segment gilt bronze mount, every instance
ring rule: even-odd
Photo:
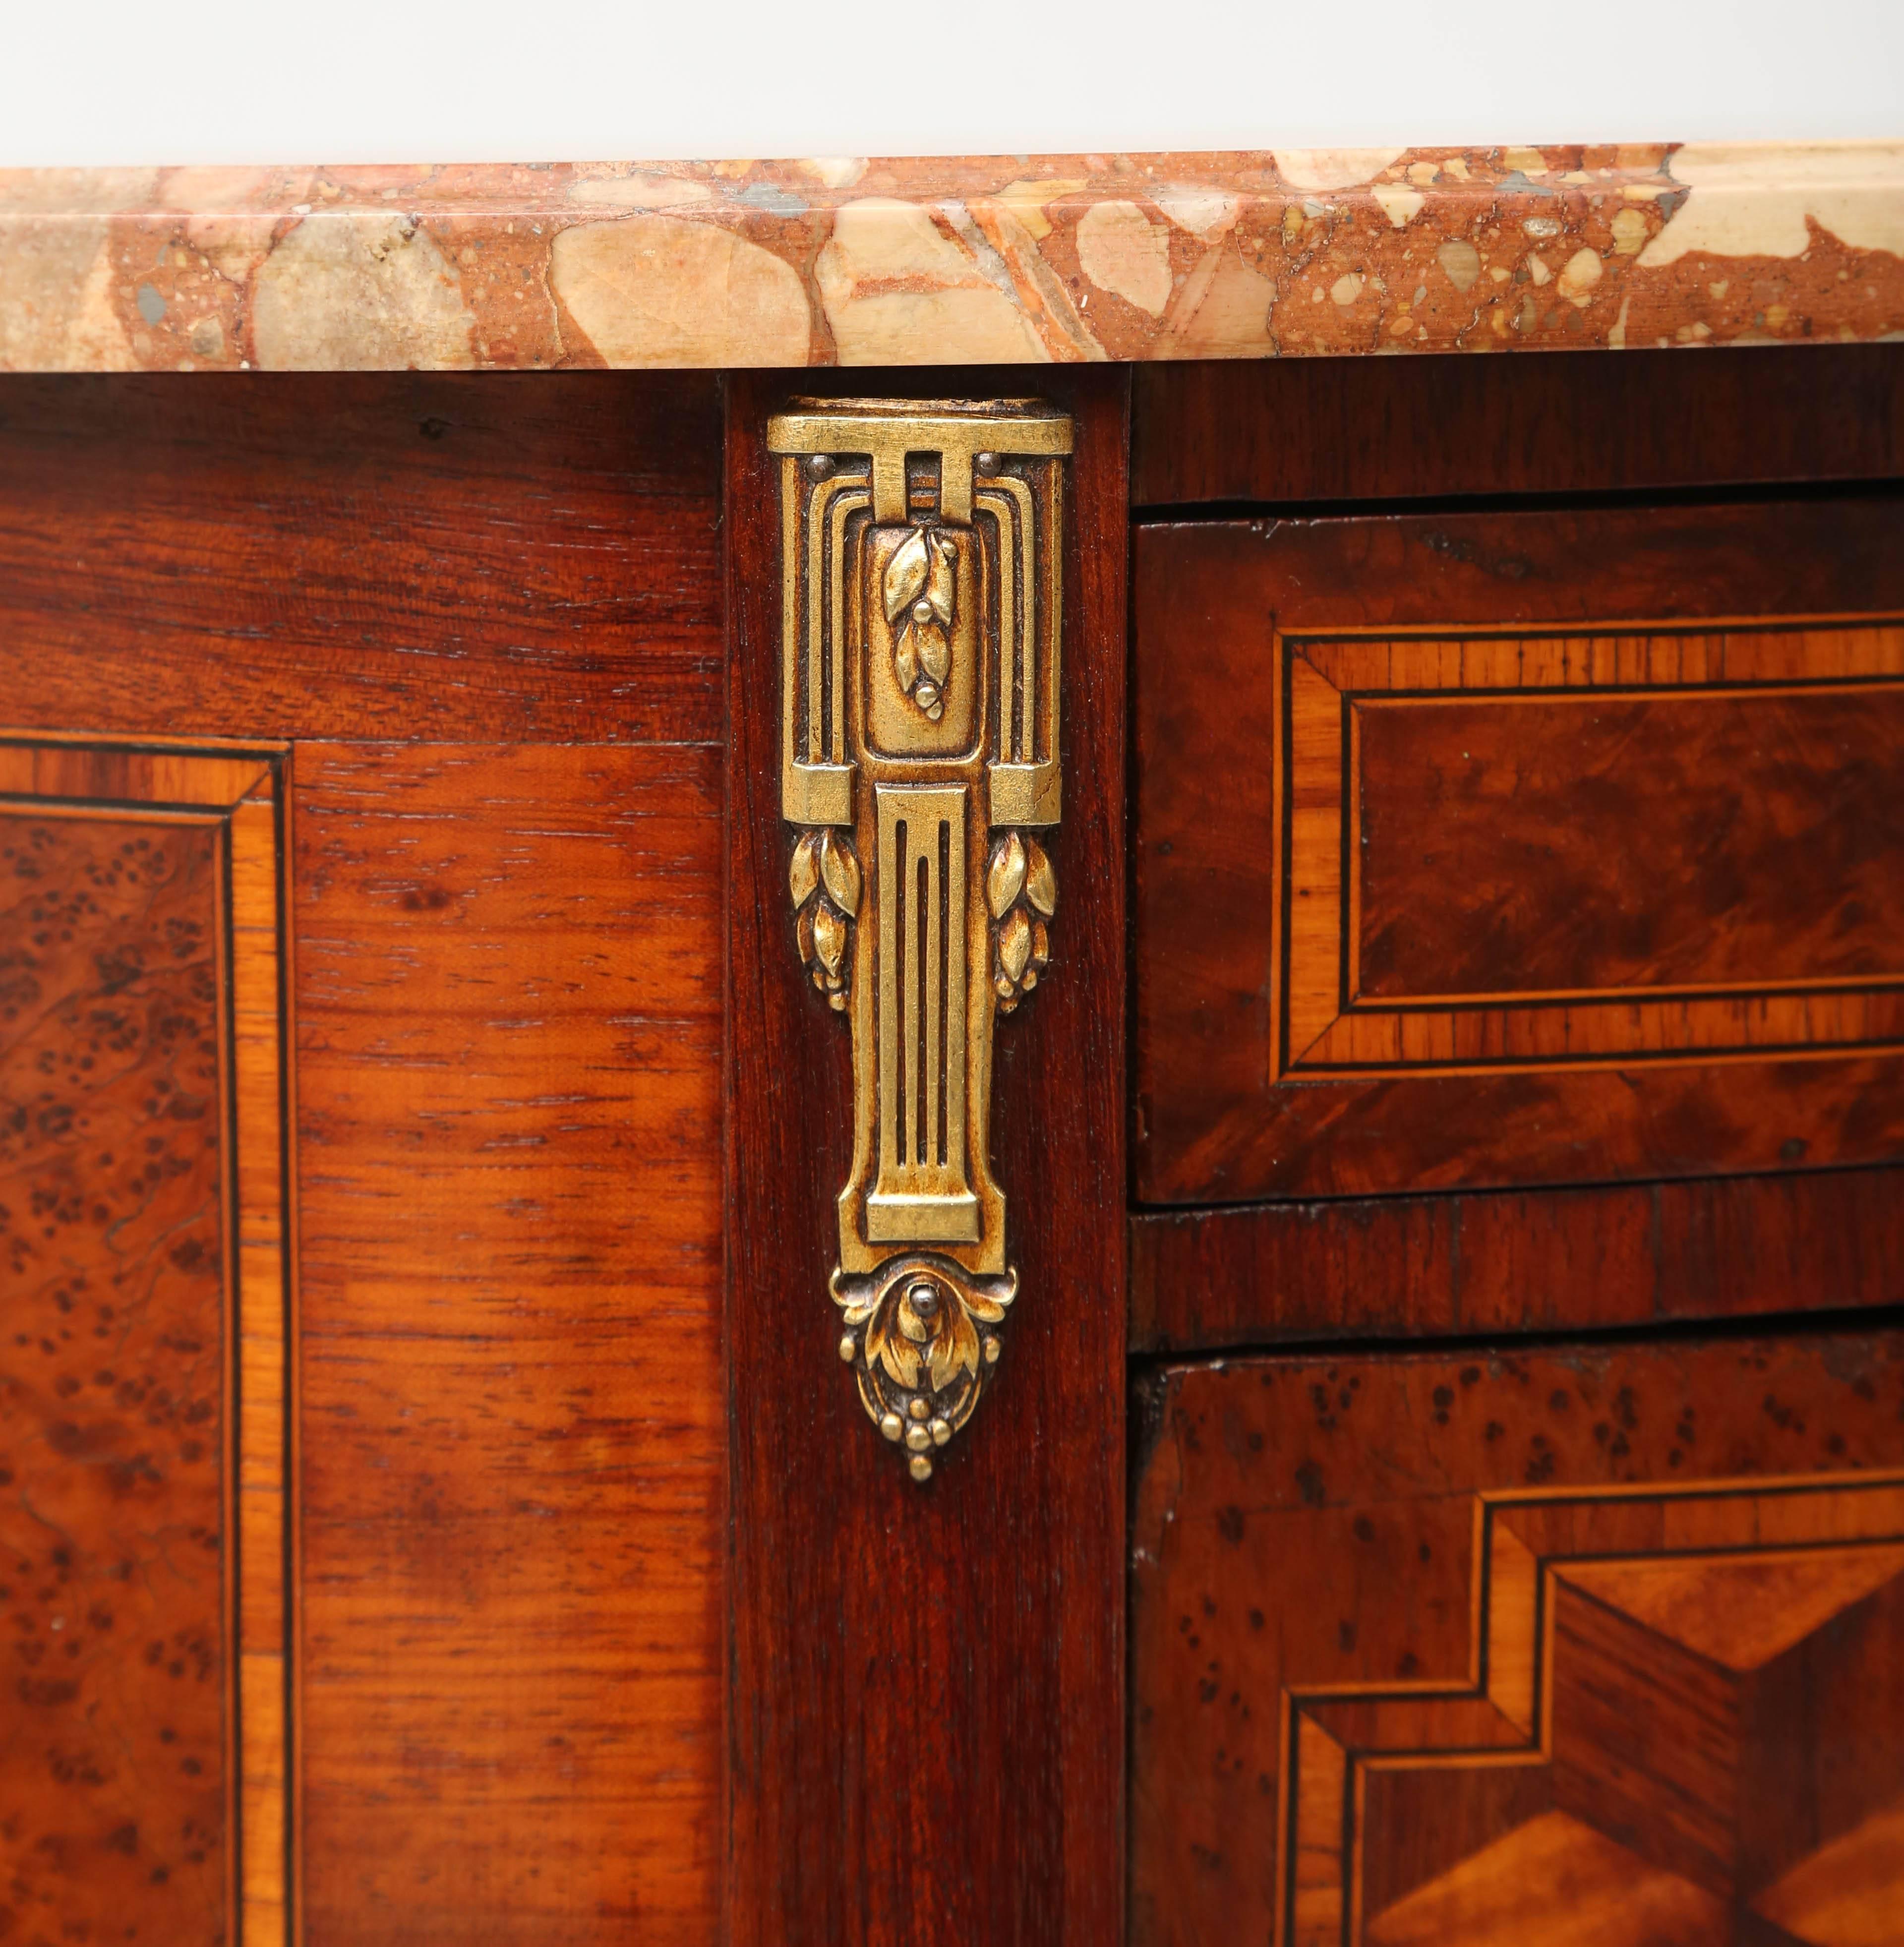
[[[803,401],[769,422],[768,447],[778,460],[782,522],[782,816],[794,828],[788,875],[799,952],[816,989],[850,1024],[855,1148],[838,1204],[840,1255],[830,1285],[842,1325],[839,1346],[868,1414],[924,1482],[938,1452],[967,1421],[994,1370],[1017,1281],[1007,1261],[1005,1197],[990,1172],[989,1121],[994,1024],[1036,986],[1048,965],[1056,878],[1040,833],[1057,824],[1064,462],[1073,444],[1070,418],[1038,403]]]

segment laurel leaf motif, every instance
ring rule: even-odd
[[[1000,961],[1004,970],[1014,983],[1020,981],[1029,961],[1032,943],[1032,924],[1021,908],[1014,908],[1001,927],[998,936]]]
[[[813,908],[813,931],[815,946],[820,961],[828,974],[837,978],[840,974],[847,939],[847,924],[824,902],[816,903]]]
[[[1025,845],[1017,831],[1011,831],[994,850],[988,868],[987,899],[992,918],[1000,920],[1017,899],[1026,881],[1027,861]]]
[[[819,884],[817,857],[822,834],[810,831],[801,835],[793,855],[789,869],[789,885],[792,902],[796,908],[803,906]]]
[[[952,617],[956,551],[950,537],[937,533],[931,537],[930,545],[930,562],[924,598],[940,624],[949,628]]]
[[[942,686],[949,672],[952,655],[946,627],[935,621],[915,624],[915,632],[918,640],[919,661],[927,675]]]
[[[914,528],[890,558],[884,572],[883,593],[887,620],[891,622],[917,600],[927,587],[929,571],[927,541],[924,529]]]
[[[858,913],[862,886],[859,865],[850,846],[831,831],[822,833],[818,850],[819,878],[825,885],[828,896],[844,915],[852,917]]]
[[[1054,912],[1057,896],[1054,874],[1047,855],[1034,838],[1026,840],[1027,864],[1025,895],[1033,909],[1048,918]]]

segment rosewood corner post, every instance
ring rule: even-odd
[[[1121,1910],[1124,1269],[1122,794],[1125,379],[1119,373],[1050,375],[1036,401],[998,402],[995,374],[739,376],[729,388],[729,837],[730,1940],[1114,1942]],[[1022,1289],[1026,1311],[1002,1358],[1006,1311]],[[906,1456],[899,1468],[866,1432],[862,1411]],[[955,1447],[983,1391],[995,1401]]]

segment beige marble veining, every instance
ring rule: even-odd
[[[1887,339],[1904,333],[1904,144],[1659,144],[879,160],[852,158],[729,163],[0,172],[0,370],[70,371],[612,367],[1026,363]]]

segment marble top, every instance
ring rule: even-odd
[[[1871,340],[1904,336],[1904,143],[1721,146],[1678,144],[646,164],[0,172],[0,370],[23,371],[615,368],[1132,361]]]

